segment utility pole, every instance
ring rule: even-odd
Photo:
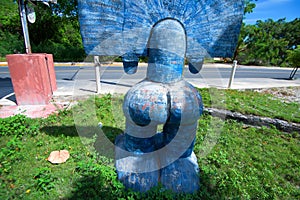
[[[24,38],[26,52],[27,54],[31,54],[32,53],[31,48],[29,36],[28,25],[27,21],[26,4],[25,0],[18,0],[19,13],[20,15],[22,27]],[[32,0],[32,2],[36,1],[37,2],[42,2],[49,6],[48,2],[56,4],[57,2],[57,0]]]
[[[24,0],[18,0],[18,4],[19,10],[21,21],[22,27],[24,38],[26,52],[27,54],[31,54],[32,53],[31,48],[29,37],[29,33],[28,28],[27,21],[26,8]]]

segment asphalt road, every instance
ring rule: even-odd
[[[235,78],[263,78],[284,79],[288,79],[292,69],[284,68],[267,68],[255,67],[239,66],[236,71]],[[94,79],[94,67],[90,66],[85,67],[73,66],[60,66],[55,68],[57,80],[65,80],[84,79]],[[184,76],[186,79],[193,78],[218,78],[220,77],[225,78],[229,78],[231,73],[231,67],[209,67],[204,66],[200,73],[195,75],[190,73],[185,67]],[[122,66],[102,66],[100,70],[102,79],[117,79],[122,77],[125,75]],[[7,66],[2,66],[4,67],[0,67],[0,86],[4,86],[2,84],[3,79],[10,78],[9,70]],[[134,75],[128,75],[128,78],[141,79],[145,77],[146,71],[146,67],[139,67],[138,72]],[[295,75],[295,78],[300,78],[300,72]],[[80,76],[77,76],[79,72],[80,72]]]
[[[268,79],[272,84],[272,81],[276,82],[276,80],[287,80],[289,77],[292,69],[288,68],[276,68],[239,66],[236,71],[235,80],[253,80],[251,81]],[[94,67],[90,66],[59,66],[55,67],[56,75],[58,86],[64,87],[65,86],[70,85],[75,81],[82,81],[83,84],[85,80],[86,81],[95,81],[95,71]],[[127,86],[129,87],[143,79],[146,75],[147,67],[139,67],[137,73],[133,75],[129,75],[125,74],[121,66],[102,66],[100,70],[101,72],[101,81],[103,84],[108,83],[116,83],[116,81],[121,80],[117,83],[122,83],[126,85],[127,82],[131,83]],[[185,80],[193,82],[193,84],[204,79],[207,80],[217,80],[222,79],[227,81],[230,77],[231,71],[231,65],[214,65],[206,64],[203,68],[199,74],[191,74],[186,67],[184,73]],[[0,69],[0,99],[4,97],[13,93],[13,90],[8,67],[3,65]],[[300,72],[298,72],[294,78],[299,80],[300,76]]]

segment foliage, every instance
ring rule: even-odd
[[[300,20],[296,19],[290,22],[286,22],[284,18],[277,21],[274,21],[271,19],[264,21],[259,20],[255,25],[243,25],[240,37],[235,59],[239,60],[241,64],[262,65],[285,66],[289,66],[287,56],[289,50],[293,50],[300,42],[300,36],[299,38],[300,30],[299,28],[300,24]]]
[[[244,14],[248,13],[252,13],[254,8],[256,7],[256,4],[253,2],[258,0],[245,0],[245,5]]]
[[[38,190],[42,190],[42,191],[47,193],[47,192],[55,187],[54,180],[55,182],[55,179],[52,174],[51,172],[51,168],[47,167],[36,168],[36,172],[33,178],[34,178],[36,182],[36,186]]]
[[[0,13],[0,30],[14,34],[17,30],[20,34],[22,30],[21,28],[20,19],[18,12],[18,7],[17,3],[12,0],[1,0],[0,3],[0,8],[1,6]]]
[[[275,129],[262,128],[258,129],[251,127],[247,127],[232,121],[227,121],[222,128],[222,132],[219,137],[213,151],[207,156],[199,161],[200,165],[203,188],[200,196],[204,199],[295,199],[299,198],[299,191],[295,190],[300,180],[294,173],[298,173],[295,168],[300,164],[296,158],[300,155],[296,148],[299,143],[299,134],[296,139],[289,135],[284,135]],[[201,120],[199,125],[202,129],[198,136],[213,134],[213,130],[210,125],[207,120]],[[203,137],[197,137],[198,140],[196,144],[197,150],[200,154],[202,149],[201,142]]]
[[[51,4],[51,7],[53,11],[56,15],[61,15],[67,17],[78,17],[78,10],[77,8],[78,4],[77,0],[61,0],[56,3],[58,4]]]
[[[18,12],[18,8],[17,3],[16,3],[11,0],[1,0],[0,3],[0,8],[1,6],[0,13],[0,57],[5,57],[5,55],[24,51],[22,35],[22,30],[20,22],[20,18]]]
[[[197,138],[194,150],[198,159],[200,169],[201,185],[200,191],[195,194],[175,194],[159,186],[143,194],[127,190],[117,179],[117,175],[111,159],[102,156],[93,149],[92,143],[99,141],[99,136],[88,135],[79,137],[74,122],[74,110],[62,110],[58,114],[54,114],[45,119],[29,119],[24,116],[20,115],[0,120],[1,135],[0,146],[0,199],[152,199],[299,199],[300,195],[299,191],[300,177],[299,171],[300,161],[299,147],[300,141],[299,133],[289,135],[272,128],[259,128],[246,126],[231,120],[225,121],[204,114],[199,121],[197,132]],[[103,132],[111,139],[122,132],[122,128],[112,134],[112,131],[119,127],[122,116],[122,97],[109,95],[93,98],[80,102],[73,108],[84,115],[84,110],[94,106],[86,113],[95,112],[99,121],[103,123]],[[266,102],[273,98],[268,95],[261,95],[255,92],[248,91],[240,92],[211,89],[200,89],[206,106],[217,105],[210,97],[221,97],[217,100],[230,100],[229,107],[240,102],[240,104],[230,109],[247,109],[242,105],[251,102]],[[71,156],[67,162],[59,165],[53,165],[45,160],[52,150],[68,149]],[[249,105],[249,113],[257,110],[257,112],[264,113],[265,107],[257,107],[253,110],[250,109],[253,105]],[[280,115],[287,111],[285,109],[275,111]],[[81,118],[87,121],[91,120],[90,115]],[[85,140],[91,140],[89,144],[82,142]],[[287,103],[281,103],[281,107],[285,107]]]
[[[53,41],[49,40],[44,42],[39,44],[40,45],[32,46],[33,53],[34,52],[42,52],[46,53],[53,54],[55,61],[67,62],[68,61],[76,62],[83,61],[85,57],[85,53],[83,49],[84,48],[79,48],[75,46],[69,46],[59,43],[51,42]]]
[[[42,52],[49,53],[53,54],[56,61],[83,61],[86,56],[83,48],[79,28],[79,23],[76,15],[74,16],[69,13],[70,9],[69,11],[72,1],[68,3],[69,8],[57,7],[61,5],[67,6],[63,3],[68,1],[61,1],[59,5],[52,5],[51,7],[52,9],[42,4],[38,4],[35,9],[36,10],[37,20],[34,24],[30,24],[29,29],[33,52]],[[41,30],[47,30],[45,31],[39,31]]]
[[[4,57],[8,54],[11,54],[24,51],[23,42],[20,38],[21,36],[16,34],[12,34],[12,33],[0,30],[0,57]]]
[[[39,128],[38,124],[31,119],[29,118],[27,118],[23,115],[15,115],[15,116],[2,119],[1,121],[0,119],[0,136],[13,135],[17,136],[18,137],[22,137],[23,135],[30,134],[36,134]]]
[[[55,61],[83,61],[86,57],[83,47],[79,29],[77,0],[61,0],[56,4],[50,4],[50,8],[42,3],[35,2],[34,8],[36,12],[37,19],[34,24],[29,24],[29,33],[33,52],[43,52],[53,54]],[[300,43],[300,20],[296,19],[290,22],[286,22],[284,18],[277,21],[269,20],[265,21],[259,21],[254,25],[247,25],[243,23],[236,50],[232,59],[236,59],[242,64],[260,65],[293,66],[291,59],[288,59],[288,52],[294,50]],[[1,8],[0,13],[0,57],[4,57],[7,54],[18,52],[24,53],[23,35],[16,2],[12,0],[4,0],[0,2]],[[257,0],[245,0],[244,14],[254,12]],[[143,58],[142,61],[148,60]]]
[[[5,118],[0,120],[0,137],[2,137],[7,138],[7,142],[6,144],[2,149],[0,153],[0,174],[9,172],[11,168],[13,163],[17,162],[18,160],[22,160],[22,157],[20,151],[23,147],[23,145],[21,141],[23,137],[27,135],[30,136],[36,135],[39,129],[39,125],[37,123],[30,119],[22,115],[16,115],[16,116]],[[11,137],[6,137],[9,136]]]
[[[295,49],[296,46],[300,44],[300,20],[296,18],[296,19],[290,22],[286,22],[284,18],[277,21],[270,19],[264,21],[258,20],[255,25],[247,25],[243,22],[236,50],[232,59],[237,60],[242,64],[251,65],[281,66],[285,67],[290,65],[290,61],[287,57],[288,51]],[[254,11],[255,9],[255,4],[254,0],[245,0],[245,15]]]
[[[288,53],[288,61],[290,62],[291,66],[295,67],[299,67],[300,65],[300,45],[298,45],[296,49],[292,50],[289,50]]]
[[[62,0],[56,5],[51,4],[50,8],[42,3],[36,2],[32,5],[35,10],[37,19],[35,23],[28,25],[30,40],[33,52],[53,53],[55,61],[83,61],[86,56],[83,47],[79,29],[79,23],[77,17],[77,0],[70,1]],[[17,3],[10,0],[2,0],[0,4],[5,9],[1,9],[0,14],[0,57],[4,57],[6,54],[10,54],[18,52],[23,53],[24,49],[23,34],[19,16]]]

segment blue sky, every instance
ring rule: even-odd
[[[244,22],[247,24],[255,24],[257,20],[262,20],[264,21],[270,18],[276,21],[279,19],[286,17],[286,21],[291,21],[295,19],[296,18],[300,18],[300,0],[259,0],[255,2],[256,4],[256,8],[254,8],[253,13],[247,14],[245,20],[244,18]]]

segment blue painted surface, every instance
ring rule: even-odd
[[[132,74],[136,73],[138,65],[139,58],[138,58],[136,54],[129,52],[131,53],[126,53],[126,54],[122,56],[122,58],[124,70],[127,74]]]
[[[141,157],[144,153],[142,151],[147,152],[145,153],[151,152],[155,150],[155,146],[153,144],[156,140],[156,136],[148,139],[144,139],[136,138],[132,137],[127,134],[122,134],[117,137],[115,141],[116,149],[116,156],[117,160],[116,164],[118,179],[123,183],[126,188],[129,188],[135,191],[145,192],[154,187],[158,185],[159,181],[160,174],[160,170],[146,170],[142,172],[138,173],[133,173],[130,169],[140,165],[139,164],[141,161],[145,168],[149,167],[148,163],[144,161]],[[141,150],[134,147],[136,146],[130,146],[130,144],[135,144],[140,143]],[[131,141],[130,143],[127,141]]]
[[[196,156],[193,154],[188,157],[179,159],[174,162],[161,170],[160,179],[161,183],[167,188],[173,191],[180,192],[189,193],[193,193],[200,189],[200,180],[198,166]]]
[[[162,83],[170,83],[180,81],[182,78],[183,69],[184,61],[186,50],[186,36],[185,31],[183,25],[179,21],[172,19],[167,19],[161,21],[153,27],[149,40],[148,49],[148,53],[149,57],[147,73],[147,79],[151,81]]]
[[[195,88],[184,80],[182,76],[186,46],[186,33],[183,26],[179,21],[172,19],[167,19],[161,21],[153,27],[148,46],[149,52],[149,60],[146,79],[132,87],[125,96],[123,107],[124,114],[126,118],[126,128],[125,133],[116,140],[116,166],[119,180],[127,187],[137,191],[145,192],[149,189],[149,185],[156,186],[160,181],[165,188],[178,192],[192,193],[199,189],[199,184],[198,167],[195,155],[192,160],[193,151],[196,135],[197,121],[203,111],[203,105],[201,96]],[[157,126],[163,124],[163,133],[157,133]]]
[[[123,56],[129,53],[134,53],[138,57],[142,55],[147,56],[147,45],[153,27],[161,20],[169,18],[176,19],[183,25],[186,32],[187,40],[187,49],[186,56],[190,63],[190,69],[192,73],[196,73],[202,68],[202,62],[204,57],[232,57],[236,46],[243,16],[244,6],[244,0],[151,0],[133,0],[129,1],[121,0],[115,0],[111,1],[105,0],[78,0],[79,18],[81,33],[85,50],[90,55],[112,55]]]
[[[122,56],[125,73],[134,74],[137,69],[139,56],[144,55],[149,57],[146,79],[131,88],[125,96],[123,107],[123,111],[126,118],[126,126],[125,133],[116,137],[116,167],[119,180],[128,188],[138,191],[144,192],[161,182],[164,187],[175,192],[194,193],[200,188],[199,171],[196,157],[193,152],[198,121],[203,111],[203,105],[201,96],[195,88],[184,80],[182,76],[185,56],[189,61],[189,68],[192,73],[197,73],[201,70],[204,58],[210,56],[231,57],[235,49],[243,15],[243,0],[192,0],[134,0],[130,1],[118,0],[109,1],[105,0],[79,0],[79,18],[84,47],[87,53],[91,55],[117,55]],[[163,125],[162,133],[157,133],[157,125]]]

